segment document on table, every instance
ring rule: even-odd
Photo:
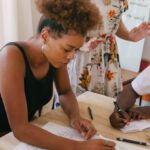
[[[137,121],[133,121],[131,122],[123,128],[121,130],[122,132],[127,133],[135,132],[140,131],[147,129],[150,129],[150,122],[149,122],[145,120],[141,120]]]
[[[53,123],[47,123],[47,124],[43,126],[43,130],[44,129],[56,135],[57,135],[71,139],[82,141],[86,140],[77,132],[78,131],[72,128],[68,127],[67,127]],[[133,149],[140,150],[147,150],[143,147],[140,147],[129,144],[123,143],[124,142],[114,141],[116,144],[116,150],[135,150]],[[28,144],[26,144],[22,142],[20,142],[15,148],[14,150],[44,150],[46,149],[37,148],[39,147],[32,146]],[[101,139],[99,138],[106,139],[102,136],[97,134],[91,139]],[[107,139],[107,140],[111,140],[109,139]],[[111,141],[113,141],[112,139]]]

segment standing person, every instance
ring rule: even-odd
[[[120,111],[121,109],[123,115],[121,117],[115,110],[110,116],[110,122],[113,127],[117,128],[121,128],[125,126],[131,119],[136,120],[150,118],[150,106],[137,107],[133,107],[137,98],[145,94],[150,94],[150,66],[149,66],[132,81],[132,83],[125,87],[125,89],[118,95],[117,100],[118,106],[120,107]]]
[[[61,106],[67,115],[73,128],[77,129],[87,139],[91,138],[97,131],[91,123],[91,122],[81,117],[79,111],[77,101],[71,89],[66,66],[76,53],[83,43],[85,34],[95,26],[100,18],[97,8],[87,0],[86,1],[80,0],[60,1],[62,0],[38,0],[36,4],[40,10],[45,16],[42,17],[39,23],[37,35],[27,39],[29,40],[12,42],[5,45],[0,52],[0,132],[5,132],[12,131],[15,137],[21,141],[46,149],[57,150],[79,150],[88,149],[92,150],[107,149],[113,150],[115,144],[111,142],[106,142],[100,139],[80,142],[60,137],[46,131],[29,123],[36,111],[49,101],[51,99],[53,90],[53,82],[54,80],[60,97]],[[89,22],[85,26],[84,22]],[[85,133],[85,127],[87,130]]]
[[[88,33],[86,37],[86,41],[84,45],[80,48],[80,52],[78,53],[76,57],[68,66],[68,70],[71,81],[72,88],[76,95],[78,95],[88,90],[94,92],[112,97],[116,97],[122,90],[121,70],[120,65],[117,45],[116,40],[116,35],[122,39],[131,41],[136,42],[149,35],[150,25],[149,23],[143,23],[137,27],[134,28],[130,31],[127,30],[123,23],[121,18],[123,12],[127,10],[128,6],[127,0],[92,0],[93,3],[97,5],[100,11],[103,18],[103,22],[102,25],[97,26],[97,30],[93,30],[93,31]]]

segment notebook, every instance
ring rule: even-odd
[[[54,134],[64,137],[71,139],[82,141],[85,140],[77,131],[78,130],[72,129],[74,128],[67,127],[53,123],[48,123],[42,128]],[[139,150],[146,150],[146,148],[137,146],[132,144],[125,143],[117,141],[114,141],[115,143],[116,143],[116,147],[115,150],[136,150],[134,149]],[[45,150],[47,149],[43,149],[33,146],[30,145],[22,142],[20,142],[15,148],[14,150]],[[105,138],[101,135],[97,134],[91,139],[101,139],[99,138],[110,140],[112,141],[114,140],[109,139]]]
[[[141,120],[137,121],[133,121],[131,122],[123,128],[121,130],[122,132],[127,133],[136,132],[144,130],[150,130],[150,122],[145,120]]]

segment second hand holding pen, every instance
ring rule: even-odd
[[[124,118],[124,115],[122,109],[121,110],[117,103],[118,102],[114,101],[115,109],[116,112],[119,113],[120,116]]]

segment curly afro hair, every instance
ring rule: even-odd
[[[73,30],[74,31],[80,34],[84,35],[89,31],[95,28],[97,25],[102,23],[102,19],[99,11],[97,7],[88,0],[35,0],[36,5],[38,9],[43,15],[52,20],[54,20],[59,24],[61,24],[65,31]]]

